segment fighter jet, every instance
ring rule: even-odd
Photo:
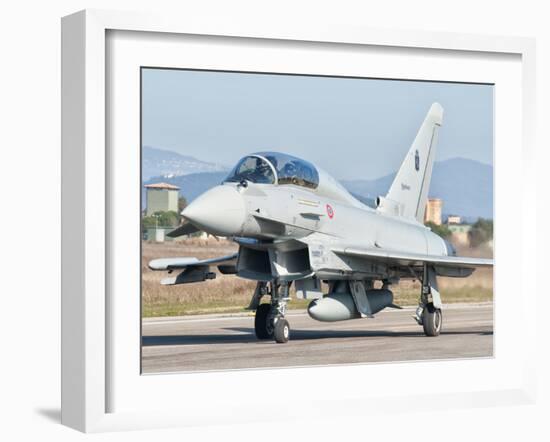
[[[292,283],[298,299],[311,299],[307,311],[312,318],[319,321],[338,321],[370,317],[387,307],[399,308],[393,302],[391,287],[404,278],[421,281],[418,307],[414,318],[428,336],[439,336],[442,326],[442,303],[436,276],[467,277],[479,266],[493,266],[493,260],[457,256],[453,246],[423,224],[443,109],[437,102],[429,110],[387,194],[377,198],[376,208],[367,206],[354,197],[335,179],[312,163],[281,152],[261,152],[248,155],[240,160],[223,183],[209,190],[190,203],[182,212],[185,223],[168,235],[175,237],[200,231],[231,238],[240,246],[236,254],[204,260],[190,257],[159,259],[149,262],[150,270],[180,272],[161,281],[166,285],[194,283],[216,278],[211,268],[216,265],[221,273],[257,281],[248,309],[255,310],[255,333],[258,339],[273,339],[279,343],[288,342],[291,329],[285,316]],[[267,296],[270,302],[261,302]]]

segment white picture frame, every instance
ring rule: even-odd
[[[526,38],[384,30],[310,25],[298,28],[278,23],[271,27],[257,26],[252,23],[214,23],[187,17],[169,17],[109,11],[87,10],[63,18],[62,25],[62,423],[85,432],[195,425],[207,425],[213,418],[220,422],[252,422],[273,419],[263,413],[255,412],[243,401],[235,406],[238,417],[225,415],[221,407],[213,407],[207,417],[199,405],[193,412],[170,404],[163,408],[115,410],[109,402],[109,394],[115,387],[111,374],[114,357],[108,340],[115,318],[107,294],[110,261],[109,246],[110,198],[109,190],[110,168],[106,133],[108,81],[106,75],[107,51],[106,36],[108,32],[150,32],[168,36],[216,36],[231,41],[236,38],[299,44],[336,44],[343,48],[350,45],[375,47],[382,52],[391,48],[406,50],[423,49],[438,53],[468,53],[482,60],[485,54],[500,54],[519,58],[521,69],[521,91],[511,91],[520,94],[521,122],[518,152],[521,157],[523,185],[520,192],[522,209],[519,221],[521,244],[518,248],[521,275],[527,275],[530,257],[536,255],[534,234],[523,221],[535,216],[536,194],[535,177],[528,174],[528,166],[534,159],[533,135],[535,92],[535,41]],[[416,409],[448,408],[495,405],[502,403],[533,403],[535,383],[535,322],[522,324],[521,338],[524,344],[513,382],[485,389],[475,385],[460,392],[449,393],[445,391],[420,396],[406,390],[399,394],[378,394],[376,402],[365,392],[358,388],[355,395],[338,397],[337,389],[323,397],[302,395],[308,410],[301,409],[300,414],[322,416],[326,405],[338,401],[337,411],[331,410],[331,415],[360,414],[383,410],[390,412],[407,410],[408,404],[414,403]],[[523,294],[517,301],[525,313],[534,300],[536,290],[534,278],[520,277],[523,286],[517,288]],[[219,388],[220,404],[224,403],[223,372],[209,377]],[[305,369],[276,370],[287,382],[290,376],[302,376]],[[326,367],[317,372],[327,376],[336,376],[346,367]],[[293,418],[299,413],[290,409],[277,418]],[[233,382],[239,377],[245,382],[243,374],[233,372]],[[165,377],[164,386],[177,382]],[[355,375],[363,368],[356,366],[352,368]],[[462,367],[474,369],[466,360]],[[193,402],[193,392],[184,399]],[[200,382],[198,375],[192,382]]]

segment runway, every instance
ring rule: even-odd
[[[286,313],[291,327],[290,341],[285,344],[278,344],[273,341],[258,341],[254,335],[253,315],[221,316],[210,315],[172,318],[148,318],[143,320],[142,373],[151,373],[270,367],[281,367],[357,363],[481,357],[493,356],[493,303],[476,305],[451,305],[443,309],[443,330],[439,337],[427,337],[413,319],[414,309],[389,310],[378,313],[374,319],[360,319],[331,323],[324,323],[313,320],[303,311]]]

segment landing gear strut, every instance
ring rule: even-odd
[[[438,290],[435,270],[425,263],[423,273],[421,294],[418,307],[416,311],[415,319],[419,325],[422,325],[426,336],[434,337],[440,334],[442,326],[442,322],[441,299]]]
[[[273,339],[278,343],[284,343],[288,342],[290,335],[290,326],[284,316],[286,312],[286,306],[289,299],[289,289],[290,283],[287,281],[271,281],[268,288],[267,283],[260,283],[255,294],[256,301],[255,328],[255,333],[258,339],[264,340],[267,339]],[[265,294],[271,295],[271,304],[259,304],[259,298]],[[261,288],[260,284],[264,284]]]

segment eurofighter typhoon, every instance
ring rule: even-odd
[[[376,199],[376,210],[358,201],[336,180],[310,162],[280,152],[261,152],[248,155],[240,160],[223,183],[207,191],[192,202],[181,213],[186,222],[168,235],[175,237],[201,230],[213,235],[231,237],[239,246],[238,254],[202,260],[193,257],[157,259],[150,262],[149,267],[153,270],[180,273],[161,282],[165,285],[194,283],[216,278],[211,268],[216,265],[221,273],[258,281],[248,309],[255,310],[255,333],[258,339],[273,339],[279,343],[288,342],[290,329],[285,313],[292,283],[298,299],[311,299],[307,312],[314,319],[320,321],[339,321],[357,318],[369,318],[386,307],[395,308],[391,286],[406,278],[421,281],[421,289],[415,319],[427,336],[438,336],[442,327],[442,303],[436,276],[465,277],[471,275],[477,266],[493,266],[493,260],[457,256],[452,245],[423,225],[424,215],[436,150],[438,131],[442,122],[443,108],[435,102],[429,110],[387,194]],[[321,282],[325,282],[329,292],[323,294]],[[263,297],[269,297],[269,303],[261,302]]]

